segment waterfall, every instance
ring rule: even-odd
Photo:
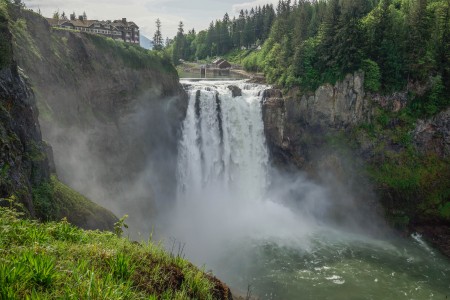
[[[183,136],[180,144],[178,166],[178,192],[179,198],[197,199],[209,191],[215,191],[220,197],[225,196],[229,199],[239,201],[256,201],[262,198],[267,186],[267,180],[268,152],[266,147],[261,110],[262,93],[266,86],[248,84],[241,82],[203,82],[191,82],[188,88],[189,96],[189,103],[186,118],[183,125]],[[231,84],[238,86],[242,91],[242,96],[232,97]]]
[[[186,242],[186,251],[189,258],[199,264],[215,265],[214,261],[226,254],[230,247],[242,245],[243,241],[254,240],[280,240],[288,242],[297,241],[297,237],[307,230],[307,226],[303,226],[299,217],[291,210],[282,204],[281,197],[271,197],[272,191],[268,191],[269,181],[269,157],[264,132],[264,126],[262,118],[262,95],[266,86],[246,83],[242,81],[203,81],[199,82],[183,82],[189,94],[189,102],[186,117],[183,126],[183,133],[179,144],[178,165],[178,194],[176,204],[170,215],[165,217],[166,222],[165,231],[179,241]],[[229,86],[237,86],[242,92],[241,96],[234,97]]]

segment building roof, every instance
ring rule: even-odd
[[[81,20],[77,19],[79,20],[65,20],[67,21],[62,24],[71,24],[76,27],[86,27],[86,28],[91,26],[96,23],[100,23],[99,21],[95,20]]]
[[[46,18],[46,19],[51,26],[58,26],[62,24],[66,21],[68,20],[55,19],[51,18]]]
[[[217,59],[214,61],[213,60],[213,64],[219,64],[225,60],[221,58],[219,58]]]
[[[223,61],[218,64],[217,64],[220,69],[230,68],[231,66],[232,65],[228,62],[224,60],[225,61]]]
[[[108,21],[88,20],[82,20],[78,19],[74,20],[64,19],[60,19],[46,18],[49,24],[52,26],[68,25],[70,24],[75,27],[82,27],[86,28],[90,27],[95,24],[98,24],[102,26],[112,26],[111,30],[117,30],[118,27],[131,27],[140,28],[133,22],[124,22],[121,20],[117,20],[112,22]]]
[[[112,22],[115,26],[122,27],[131,27],[140,28],[135,24],[137,23],[131,22],[129,22],[125,20],[115,20]]]

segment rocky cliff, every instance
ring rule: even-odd
[[[174,198],[177,145],[179,131],[186,108],[186,96],[179,82],[176,71],[168,61],[149,51],[99,36],[51,28],[44,18],[29,11],[16,9],[11,12],[17,62],[27,75],[37,97],[43,136],[53,147],[57,173],[63,181],[118,214],[129,214],[133,227],[137,228],[141,220],[146,219]]]
[[[12,52],[10,52],[10,61],[5,61],[0,70],[0,181],[0,198],[16,201],[17,200],[24,204],[31,216],[35,216],[32,193],[32,188],[48,180],[50,176],[49,165],[45,152],[46,145],[42,141],[37,112],[35,98],[24,78],[12,58]],[[2,31],[2,43],[10,43],[10,35],[8,31]]]
[[[35,95],[25,74],[17,65],[13,45],[13,37],[10,31],[10,20],[6,4],[3,0],[0,4],[0,27],[1,31],[0,46],[2,53],[2,58],[0,66],[0,146],[1,150],[0,159],[0,205],[15,206],[21,204],[25,213],[30,216],[45,220],[56,220],[65,217],[71,222],[81,227],[92,229],[107,229],[112,230],[114,222],[117,220],[113,214],[90,201],[58,181],[56,176],[49,177],[52,171],[53,161],[51,147],[42,140]]]
[[[298,96],[298,91],[292,90],[284,95],[279,89],[266,90],[263,105],[263,116],[267,139],[273,163],[282,168],[293,168],[307,171],[312,176],[323,180],[322,174],[332,174],[358,198],[381,203],[385,216],[392,225],[403,230],[416,230],[422,232],[446,254],[450,255],[449,235],[450,215],[450,165],[449,154],[450,122],[448,109],[429,119],[415,119],[408,110],[408,98],[406,93],[397,93],[387,96],[366,94],[364,90],[364,73],[357,72],[346,76],[344,80],[333,85],[320,86],[313,94]]]
[[[354,74],[348,74],[344,80],[333,85],[327,84],[318,88],[313,94],[297,97],[297,91],[291,91],[285,96],[278,90],[266,90],[264,97],[263,116],[268,144],[271,150],[273,159],[276,163],[287,164],[293,164],[303,169],[308,163],[314,163],[311,155],[315,153],[309,149],[320,147],[317,143],[324,143],[327,134],[353,127],[365,122],[369,122],[373,114],[373,108],[366,97],[363,85],[364,81],[364,74],[359,71]]]

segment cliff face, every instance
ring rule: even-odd
[[[92,35],[52,29],[43,18],[30,12],[17,10],[12,13],[14,24],[15,47],[18,64],[24,69],[37,95],[43,136],[53,147],[57,173],[63,181],[90,198],[120,214],[131,214],[130,220],[137,222],[146,218],[174,198],[177,143],[180,126],[186,110],[187,97],[179,82],[176,71],[169,62],[143,49]]]
[[[10,60],[10,65],[3,66],[0,71],[0,188],[0,198],[20,201],[30,213],[32,217],[35,216],[35,211],[32,196],[32,187],[49,180],[50,173],[48,160],[45,153],[46,144],[42,141],[37,112],[35,99],[33,94],[14,62]]]
[[[301,168],[312,162],[313,149],[319,147],[324,143],[324,139],[327,134],[355,126],[365,122],[369,122],[373,114],[373,109],[366,97],[363,85],[365,74],[358,72],[352,75],[347,75],[343,81],[337,83],[333,86],[329,84],[320,87],[311,95],[304,95],[299,99],[294,90],[284,97],[280,90],[270,90],[266,91],[263,109],[263,116],[268,144],[273,154],[272,157],[275,162],[281,164],[292,164]]]
[[[13,44],[13,37],[10,31],[10,21],[6,3],[1,0],[0,5],[0,28],[1,32],[0,45],[2,52],[2,59],[0,65],[0,187],[0,205],[14,206],[21,203],[30,217],[34,217],[44,220],[58,220],[65,217],[72,223],[84,228],[95,229],[113,229],[113,224],[117,219],[113,214],[90,201],[59,182],[56,176],[50,177],[54,165],[51,147],[42,140],[35,95],[31,88],[28,78],[24,75],[23,70],[17,66]]]
[[[263,104],[263,117],[267,139],[273,163],[282,168],[294,168],[304,170],[319,180],[322,174],[331,174],[352,191],[357,198],[381,203],[388,221],[394,226],[402,229],[417,230],[423,233],[445,253],[450,256],[450,248],[448,244],[450,223],[450,183],[448,179],[450,175],[449,145],[450,137],[450,110],[446,110],[429,119],[421,120],[414,119],[405,109],[408,103],[406,93],[398,93],[388,96],[365,94],[364,87],[364,75],[358,72],[348,76],[342,81],[333,86],[325,85],[317,89],[314,94],[300,97],[292,90],[284,96],[281,91],[272,89],[265,92],[265,98]]]

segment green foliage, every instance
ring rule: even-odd
[[[199,59],[201,60],[211,57],[227,55],[230,51],[238,51],[242,49],[254,49],[265,41],[268,36],[275,17],[275,12],[272,4],[259,7],[252,8],[248,11],[241,10],[238,18],[231,19],[226,12],[222,20],[218,20],[211,22],[209,28],[198,33],[193,30],[189,30],[187,34],[179,30],[171,45],[165,50],[172,55],[172,61],[177,65],[180,59],[192,61]]]
[[[433,154],[421,154],[414,147],[412,133],[417,120],[416,113],[409,108],[396,112],[389,112],[378,108],[373,123],[365,124],[356,129],[354,135],[361,137],[361,131],[372,140],[374,147],[372,151],[373,157],[368,169],[370,176],[373,180],[382,199],[386,200],[385,206],[389,219],[393,225],[399,228],[405,228],[411,222],[419,220],[450,221],[448,202],[450,198],[450,182],[445,174],[450,174],[450,161],[444,158],[440,158]]]
[[[8,208],[0,207],[0,247],[2,254],[0,258],[0,299],[95,299],[99,300],[108,299],[114,300],[131,299],[213,299],[214,284],[207,275],[182,258],[169,255],[159,246],[152,243],[135,243],[108,232],[90,231],[83,231],[69,224],[65,221],[57,223],[43,223],[22,219],[20,214]]]
[[[261,70],[261,67],[259,63],[259,53],[257,52],[253,52],[247,56],[243,61],[243,66],[246,71],[255,72],[257,72]]]
[[[7,66],[11,63],[12,55],[11,41],[9,35],[8,21],[9,21],[7,2],[6,0],[0,0],[0,69]]]
[[[123,233],[123,227],[127,229],[128,229],[128,225],[125,222],[128,217],[128,215],[125,215],[117,221],[114,225],[114,230],[115,234],[119,237],[121,237]]]
[[[28,29],[27,24],[25,19],[20,18],[14,21],[10,21],[10,26],[11,32],[14,38],[15,45],[18,47],[24,49],[23,53],[29,53],[33,55],[33,59],[37,59],[42,60],[42,55],[39,50],[34,40],[31,36]]]
[[[362,69],[365,73],[365,78],[364,85],[367,91],[375,92],[379,91],[381,84],[381,75],[379,67],[377,63],[369,59],[367,59],[363,61],[362,65]]]
[[[242,63],[245,69],[250,71],[263,70],[269,82],[287,88],[298,86],[302,92],[312,91],[322,84],[327,83],[333,84],[348,74],[363,68],[366,74],[365,86],[368,91],[386,93],[401,90],[405,90],[408,82],[426,82],[431,75],[441,79],[441,86],[435,85],[432,93],[420,109],[431,115],[449,104],[443,100],[442,94],[450,94],[450,4],[447,0],[419,1],[402,1],[384,0],[376,1],[350,0],[306,1],[294,6],[290,1],[281,0],[275,17],[271,24],[270,34],[258,41],[265,41],[261,51],[255,51],[240,57],[235,62]],[[246,20],[257,20],[257,12],[243,13],[232,23],[231,35],[235,27],[241,29],[232,36],[232,52],[236,53],[242,46],[247,47],[253,43],[244,42],[255,38],[259,33],[250,33],[245,30]],[[207,48],[198,58],[224,54],[213,47],[219,42],[211,39],[221,30],[220,23],[212,23],[206,34],[198,34],[196,40]]]
[[[8,263],[0,261],[0,299],[19,299],[16,292],[24,288],[30,279],[30,275],[23,262],[21,262],[14,260]]]
[[[446,91],[444,84],[440,75],[439,75],[431,79],[431,87],[423,96],[413,95],[412,100],[409,105],[409,107],[414,116],[419,117],[427,117],[432,116],[450,105],[450,99],[449,95]]]
[[[31,252],[24,252],[22,258],[27,265],[30,270],[30,281],[39,288],[49,288],[55,280],[56,276],[55,264],[53,258],[45,254],[38,254]]]
[[[0,18],[8,19],[8,1],[6,0],[0,0]]]
[[[53,197],[54,189],[53,185],[49,182],[45,182],[38,186],[33,188],[32,193],[33,198],[33,202],[36,214],[40,219],[46,221],[55,220],[59,214],[59,209],[56,204]]]
[[[85,33],[84,35],[94,43],[101,50],[110,52],[117,58],[123,61],[123,63],[131,68],[139,69],[150,68],[169,73],[175,71],[170,62],[165,60],[157,51],[153,51],[147,50],[137,45],[134,45],[102,36]]]
[[[118,279],[126,281],[132,276],[135,270],[135,266],[132,261],[130,256],[128,256],[123,253],[119,253],[113,258],[111,258],[109,262],[108,262],[111,269],[111,274]]]
[[[113,214],[101,207],[91,201],[62,183],[53,175],[50,182],[45,182],[37,186],[33,187],[32,193],[33,197],[33,201],[37,217],[42,220],[49,221],[59,220],[65,217],[70,223],[82,226],[91,218],[96,218],[96,224],[101,227],[107,229],[112,229],[113,223],[116,219]]]

